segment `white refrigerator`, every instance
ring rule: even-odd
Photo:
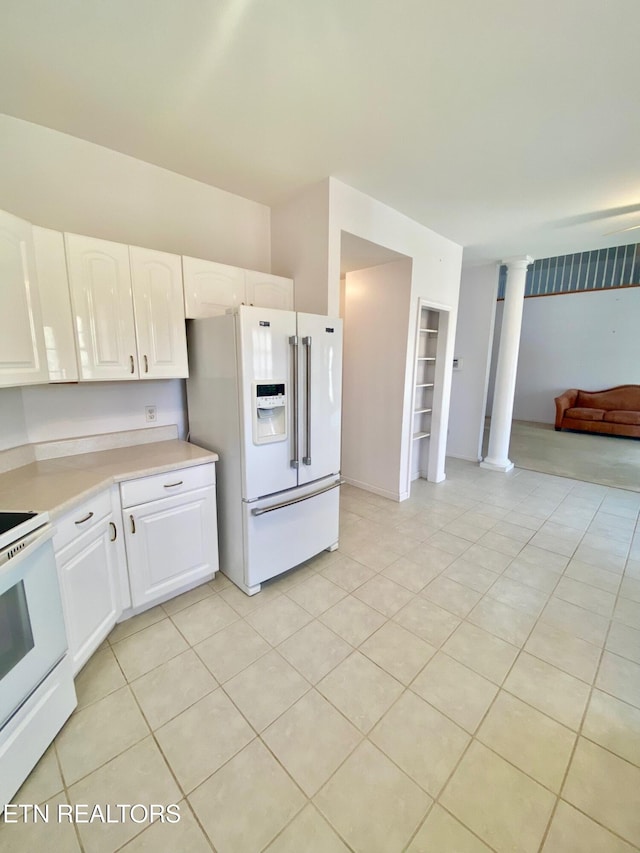
[[[189,373],[187,388],[190,441],[219,453],[217,484],[220,568],[237,586],[250,595],[259,591],[262,582],[293,568],[321,551],[338,547],[340,464],[342,349],[342,321],[324,316],[248,306],[242,306],[225,315],[190,321],[188,331]]]

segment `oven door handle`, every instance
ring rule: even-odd
[[[23,545],[19,542],[5,548],[0,554],[0,567],[9,574],[31,554],[44,543],[49,540],[54,536],[55,530],[51,524],[47,524],[21,540]],[[0,595],[4,590],[5,585],[4,583],[5,577],[4,574],[0,576]]]
[[[344,484],[346,482],[341,479],[328,486],[303,496],[266,507],[260,508],[255,508],[250,511],[253,516],[258,516],[293,505],[297,504],[327,492]]]

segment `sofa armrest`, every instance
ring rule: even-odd
[[[556,429],[560,429],[561,427],[565,411],[569,408],[574,406],[578,395],[578,389],[569,389],[559,396],[555,398],[556,413],[555,426]]]

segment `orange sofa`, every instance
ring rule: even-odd
[[[575,389],[569,389],[560,396],[555,398],[556,412],[555,429],[560,430],[564,428],[588,432],[640,438],[640,385],[621,385],[606,390],[591,392]]]

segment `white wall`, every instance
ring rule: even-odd
[[[401,458],[401,436],[408,334],[407,326],[411,288],[411,261],[405,260],[348,273],[345,280],[344,297],[344,349],[342,431],[342,473],[348,482],[397,500],[407,485],[400,482]]]
[[[22,390],[22,396],[27,437],[29,443],[72,437],[176,424],[182,437],[186,436],[186,407],[184,382],[180,380],[156,380],[132,382],[105,382],[63,385],[25,386]],[[147,423],[144,406],[154,404],[157,408],[157,420],[152,423]]]
[[[39,225],[177,253],[206,258],[261,271],[270,271],[270,209],[260,204],[85,141],[36,125],[0,114],[0,207]],[[157,424],[177,423],[182,436],[185,431],[184,383],[176,379],[159,382],[132,382],[30,387],[0,390],[0,447],[11,447],[28,442],[151,426],[144,418],[144,405],[155,404],[159,410]]]
[[[296,309],[337,316],[340,310],[341,290],[341,239],[345,232],[412,259],[411,291],[407,329],[408,340],[403,387],[400,467],[401,495],[405,498],[410,489],[409,461],[411,440],[411,411],[416,323],[419,297],[423,298],[435,307],[449,312],[437,409],[440,417],[434,419],[429,447],[429,478],[438,481],[444,479],[446,432],[450,398],[451,375],[462,252],[461,247],[379,201],[332,178],[309,187],[274,210],[272,216],[272,251],[274,272],[296,277]]]
[[[266,272],[270,271],[270,211],[268,207],[86,141],[8,116],[0,115],[0,207],[41,226],[182,254],[191,255]]]
[[[408,342],[404,381],[403,416],[401,430],[400,478],[407,493],[410,489],[409,458],[410,454],[412,414],[411,410],[418,298],[422,298],[434,307],[448,310],[447,337],[443,347],[444,358],[442,372],[439,377],[440,391],[434,413],[429,449],[429,478],[439,482],[445,475],[446,430],[449,413],[452,365],[462,257],[461,247],[386,205],[332,178],[329,182],[330,212],[327,304],[330,314],[338,310],[340,301],[340,246],[343,231],[398,252],[412,259],[410,308],[408,320]]]
[[[273,208],[271,218],[271,231],[272,273],[292,278],[295,282],[295,307],[297,311],[338,316],[339,304],[333,311],[329,310],[327,295],[329,207],[328,182],[322,181],[306,189],[296,196]]]
[[[447,447],[447,455],[478,462],[482,455],[482,444],[488,388],[490,360],[492,349],[498,281],[498,265],[493,263],[477,267],[463,268],[461,281],[454,355],[462,360],[462,369],[453,371]]]
[[[555,418],[554,398],[569,388],[597,390],[623,384],[640,384],[640,287],[566,294],[525,299],[513,416],[518,420],[553,423]],[[501,323],[503,302],[499,302],[496,317],[496,336]],[[494,382],[492,375],[490,409]]]

